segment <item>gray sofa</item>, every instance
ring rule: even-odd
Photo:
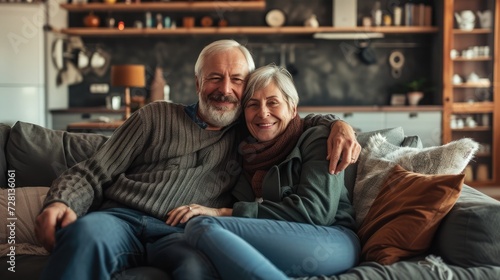
[[[16,249],[14,259],[7,243],[12,234],[4,223],[8,223],[9,213],[4,209],[0,209],[4,214],[1,221],[0,244],[4,250],[0,258],[0,279],[37,279],[47,259],[46,253],[37,245],[32,232],[32,222],[39,209],[44,191],[59,174],[76,163],[87,158],[101,145],[106,141],[107,137],[96,134],[83,134],[51,130],[28,123],[18,122],[12,127],[0,124],[0,185],[3,196],[1,206],[5,207],[9,195],[8,188],[15,187],[16,211],[18,227],[20,231],[15,233]],[[341,275],[335,276],[315,277],[302,279],[476,279],[500,279],[500,203],[464,184],[460,196],[451,210],[441,222],[427,253],[389,265],[383,265],[373,262],[364,262]],[[359,134],[358,141],[364,146],[372,134],[381,133],[393,145],[418,147],[422,144],[417,136],[406,137],[402,128],[395,128]],[[169,275],[158,269],[150,267],[139,267],[125,270],[114,278],[119,279],[169,279]],[[353,165],[346,170],[345,183],[351,194],[356,180],[357,166]],[[13,264],[16,272],[11,272]],[[32,190],[35,195],[30,197]]]

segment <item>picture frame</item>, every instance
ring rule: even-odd
[[[390,105],[395,106],[404,106],[406,103],[406,94],[397,93],[393,93],[391,96]]]

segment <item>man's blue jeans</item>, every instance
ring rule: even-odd
[[[277,280],[292,277],[328,275],[333,275],[341,273],[356,265],[359,259],[360,245],[357,235],[351,230],[341,226],[319,226],[308,224],[273,220],[230,217],[197,217],[188,222],[184,235],[189,244],[202,251],[210,258],[217,269],[222,279],[270,279]]]
[[[119,273],[127,268],[144,265],[154,266],[169,271],[175,279],[219,279],[217,273],[206,256],[189,246],[183,239],[183,228],[169,226],[163,221],[147,215],[139,211],[123,208],[114,208],[90,213],[78,219],[73,223],[57,231],[56,236],[56,245],[40,279],[66,279],[110,279],[113,274]]]

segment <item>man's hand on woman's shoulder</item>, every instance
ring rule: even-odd
[[[348,123],[339,120],[333,123],[327,144],[328,153],[327,160],[330,160],[329,170],[331,174],[338,174],[349,166],[357,161],[361,151],[361,145],[357,141],[355,131]]]

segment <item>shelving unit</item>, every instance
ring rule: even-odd
[[[270,27],[264,26],[240,26],[218,27],[201,27],[185,28],[180,26],[174,29],[139,28],[127,27],[123,29],[101,27],[97,28],[75,27],[66,28],[59,31],[64,34],[78,36],[100,36],[113,37],[132,36],[207,35],[231,35],[235,34],[258,35],[276,34],[289,35],[311,35],[315,33],[322,32],[334,33],[349,32],[365,33],[372,32],[387,34],[415,34],[438,33],[438,28],[430,26],[372,27],[351,27],[347,28],[337,27],[321,27],[315,28],[299,26]],[[61,7],[72,13],[99,12],[114,12],[125,13],[154,11],[185,12],[198,12],[217,11],[224,10],[232,12],[255,11],[264,11],[266,7],[266,1],[192,1],[190,2],[148,2],[127,4],[123,3],[108,4],[102,3],[74,4],[61,4]]]
[[[360,28],[345,28],[323,27],[316,28],[306,27],[296,27],[291,26],[287,27],[199,27],[188,28],[178,27],[174,29],[136,28],[127,28],[120,30],[113,28],[94,28],[76,27],[61,29],[60,32],[65,34],[79,36],[140,36],[191,35],[217,35],[236,34],[259,35],[273,34],[302,35],[311,35],[320,32],[378,32],[386,34],[409,34],[432,33],[437,33],[438,29],[434,27],[412,27]]]
[[[475,159],[470,163],[469,170],[472,170],[472,177],[466,178],[466,183],[475,187],[500,186],[500,62],[498,58],[500,54],[500,5],[494,0],[444,0],[443,31],[443,120],[442,127],[444,143],[466,137],[471,138],[480,143],[480,149],[477,153]],[[473,30],[466,30],[460,29],[455,14],[465,10],[470,10],[475,14],[476,22]],[[491,28],[481,28],[477,11],[484,11],[491,10],[493,19]],[[473,46],[483,47],[487,46],[489,53],[483,53]],[[453,82],[455,74],[461,77],[461,82]],[[456,50],[460,55],[452,58],[451,50]],[[478,81],[473,78],[473,72],[483,81]],[[464,50],[472,50],[471,54]]]

